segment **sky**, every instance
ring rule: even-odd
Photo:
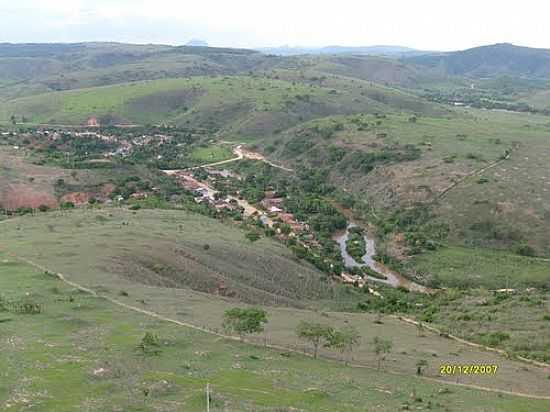
[[[503,0],[337,0],[279,0],[273,1],[247,0],[0,0],[0,42],[60,42],[111,41],[135,43],[155,43],[181,45],[192,39],[201,39],[213,46],[253,48],[284,45],[314,47],[332,45],[358,46],[381,45],[398,45],[427,50],[458,50],[482,45],[505,42],[532,47],[550,48],[550,39],[547,22],[550,11],[550,2],[538,0],[523,0],[519,2]]]

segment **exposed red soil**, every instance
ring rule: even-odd
[[[115,189],[116,187],[115,185],[111,183],[108,183],[104,185],[103,186],[100,193],[102,197],[104,197],[106,198],[110,196]]]
[[[42,205],[45,205],[51,208],[56,208],[58,205],[56,198],[51,194],[47,192],[35,190],[31,186],[23,184],[14,184],[9,186],[4,192],[0,198],[0,202],[4,208],[10,209],[14,210],[23,207],[37,208]]]
[[[63,195],[60,200],[62,203],[66,203],[70,202],[77,206],[85,204],[87,204],[92,197],[94,197],[94,194],[89,192],[73,192]]]

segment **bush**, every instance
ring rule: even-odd
[[[256,308],[234,308],[230,310],[227,310],[224,314],[223,326],[225,331],[229,333],[235,332],[241,337],[246,334],[250,334],[262,332],[264,329],[263,325],[267,322],[267,313],[265,310]]]
[[[498,346],[503,342],[510,339],[510,335],[504,332],[491,332],[493,333],[481,334],[479,336],[479,340],[484,344],[488,346]]]
[[[254,232],[250,232],[246,234],[246,237],[250,242],[254,242],[260,239],[260,235],[258,233]]]
[[[523,245],[519,245],[516,249],[516,253],[522,256],[532,257],[536,256],[536,252],[534,248],[526,244],[521,244]]]
[[[161,353],[160,346],[160,340],[158,336],[150,332],[146,332],[139,345],[138,344],[138,349],[144,353],[142,354],[149,355],[157,355]]]

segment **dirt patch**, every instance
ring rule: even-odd
[[[115,189],[116,187],[114,184],[110,183],[103,185],[100,192],[101,196],[106,198],[110,196]]]
[[[0,205],[5,208],[13,210],[24,207],[37,208],[43,205],[47,206],[51,208],[56,208],[58,205],[57,199],[51,194],[47,192],[34,189],[30,185],[20,184],[12,184],[2,193],[0,193]]]
[[[94,197],[93,193],[87,192],[71,192],[61,197],[60,201],[63,203],[73,203],[73,204],[78,206],[80,205],[87,204],[92,197]]]

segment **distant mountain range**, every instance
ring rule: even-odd
[[[198,39],[193,39],[186,43],[186,46],[197,47],[209,47],[209,44],[205,41]]]
[[[296,47],[287,46],[260,48],[256,49],[262,53],[283,56],[289,56],[311,54],[328,55],[344,54],[367,55],[372,55],[398,57],[421,55],[434,52],[422,51],[402,46],[380,45],[373,46],[357,47],[339,46],[335,45],[318,48]]]
[[[497,44],[473,48],[462,51],[443,53],[434,53],[417,56],[409,56],[406,62],[427,67],[448,75],[474,77],[494,77],[503,75],[538,78],[550,78],[550,50],[517,46],[507,43]]]

